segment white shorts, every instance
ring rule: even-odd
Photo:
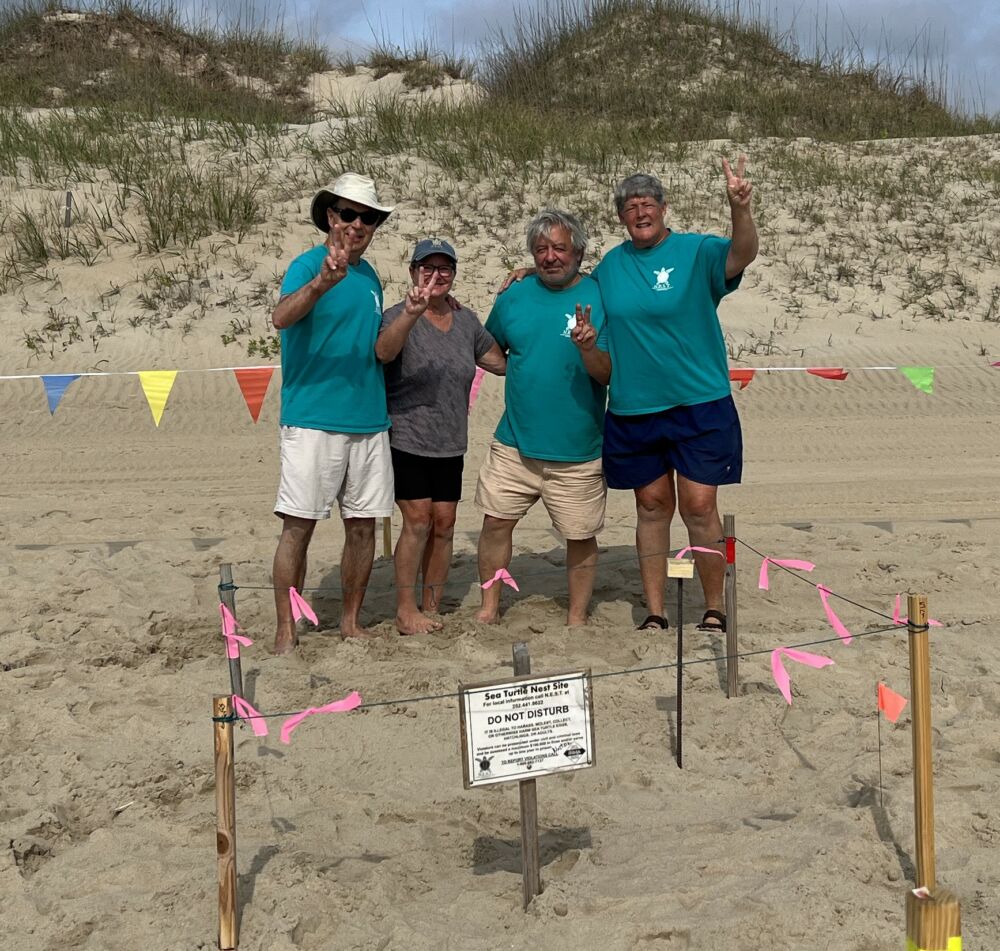
[[[280,479],[274,514],[317,520],[329,518],[335,500],[339,505],[341,518],[379,518],[392,516],[394,501],[394,485],[388,432],[356,434],[332,432],[289,426],[280,426]]]

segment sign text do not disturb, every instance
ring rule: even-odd
[[[534,778],[554,773],[591,767],[595,762],[594,732],[590,670],[538,677],[530,676],[508,681],[493,682],[459,687],[465,788]]]

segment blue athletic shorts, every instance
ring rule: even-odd
[[[634,489],[646,486],[673,469],[692,482],[715,486],[741,482],[743,446],[740,423],[732,396],[721,399],[690,406],[679,406],[656,413],[636,415],[618,415],[606,412],[603,448],[603,465],[608,487],[616,489]]]

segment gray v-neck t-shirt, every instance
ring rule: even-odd
[[[421,316],[411,330],[400,354],[384,367],[389,415],[391,420],[390,441],[392,447],[416,455],[441,458],[464,455],[468,444],[468,400],[476,369],[476,362],[491,349],[495,342],[473,311],[463,306],[454,311],[450,329],[446,333],[435,327],[426,316]],[[380,333],[401,316],[404,306],[402,302],[384,311]]]

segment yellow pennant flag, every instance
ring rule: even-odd
[[[140,371],[138,375],[156,426],[159,426],[165,406],[174,383],[178,370],[168,371]]]

